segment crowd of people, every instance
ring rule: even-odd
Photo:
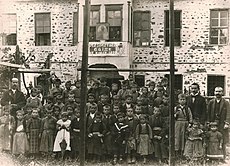
[[[106,80],[103,76],[100,80],[94,80],[87,93],[86,114],[86,157],[88,161],[98,162],[103,161],[109,161],[115,164],[125,162],[132,164],[139,160],[145,163],[149,160],[156,160],[160,162],[167,162],[169,155],[169,94],[168,79],[164,77],[159,83],[152,81],[145,87],[138,87],[137,83],[131,77],[127,80],[122,81],[120,89],[118,84],[114,83],[108,88]],[[69,158],[77,161],[80,151],[80,146],[81,142],[80,135],[80,105],[81,97],[80,93],[81,85],[81,81],[76,81],[74,85],[69,81],[65,82],[65,88],[61,88],[61,80],[56,78],[53,86],[50,90],[48,96],[43,96],[42,89],[40,86],[31,88],[30,96],[26,97],[18,88],[18,79],[13,78],[11,89],[3,94],[1,99],[1,103],[3,110],[0,119],[0,129],[3,151],[10,151],[14,156],[23,155],[35,158],[41,156],[53,157],[57,159],[61,159]],[[224,161],[226,154],[226,143],[228,143],[229,113],[230,109],[228,101],[223,98],[223,88],[219,87],[215,87],[215,98],[208,101],[199,93],[199,86],[196,82],[190,85],[190,93],[186,94],[180,93],[176,98],[174,113],[175,121],[175,146],[176,158],[184,158],[189,160],[212,159],[220,159]]]

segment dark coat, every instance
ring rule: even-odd
[[[11,102],[11,104],[16,104],[17,106],[12,108],[11,111],[11,115],[15,117],[16,115],[16,111],[21,109],[21,108],[25,106],[26,102],[25,96],[24,95],[21,91],[17,90],[16,91],[14,95],[12,90],[9,90],[5,92],[4,93],[1,100],[1,105],[4,106],[9,105],[9,102]]]
[[[222,133],[224,138],[224,142],[228,142],[228,130],[226,129],[224,129],[225,122],[227,121],[229,124],[229,115],[230,107],[229,102],[222,98],[220,102],[220,107],[219,112],[214,113],[216,112],[215,111],[216,99],[213,99],[209,101],[207,111],[207,121],[210,122],[218,121],[218,130]]]
[[[189,95],[186,100],[187,102],[187,106],[190,107],[192,113],[193,119],[197,119],[200,123],[204,124],[206,119],[207,106],[206,103],[205,98],[200,95],[196,95],[195,98],[194,103],[192,97],[193,96]]]

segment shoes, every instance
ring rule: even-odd
[[[143,163],[144,164],[146,164],[147,161],[146,158],[144,158]]]
[[[136,162],[136,157],[133,157],[131,161],[132,164],[135,164]]]

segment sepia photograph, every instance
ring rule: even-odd
[[[0,166],[161,166],[230,166],[230,161],[230,52],[230,0],[0,0]]]

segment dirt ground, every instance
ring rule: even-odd
[[[27,158],[23,156],[20,156],[16,157],[11,155],[11,154],[3,152],[0,152],[0,165],[3,166],[75,166],[79,165],[79,162],[75,161],[70,161],[68,160],[64,161],[50,160],[42,158],[37,159]],[[176,162],[175,166],[200,166],[198,165],[206,166],[204,165],[211,166],[230,166],[230,146],[228,146],[227,151],[228,151],[228,155],[226,160],[226,163],[216,162],[208,162],[204,164],[200,164],[193,162],[182,161],[180,162]],[[112,164],[108,163],[87,163],[86,161],[85,165],[88,166],[112,166]],[[152,161],[144,165],[149,166],[166,166],[167,164],[160,163]],[[134,166],[143,166],[143,163],[140,161],[135,164],[131,164]],[[128,165],[128,164],[124,162],[123,164],[117,164],[117,166],[123,166]]]

